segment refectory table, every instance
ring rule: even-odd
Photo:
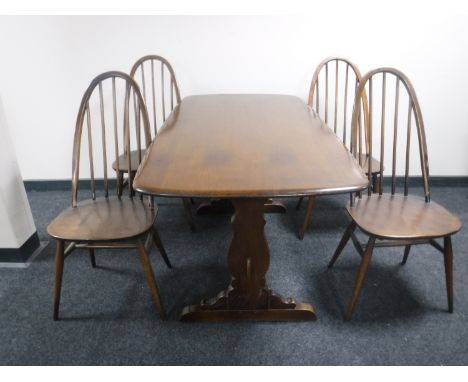
[[[215,297],[184,308],[181,320],[216,321],[237,319],[282,320],[315,320],[316,316],[312,305],[283,298],[268,288],[265,279],[269,265],[270,255],[264,232],[264,218],[265,204],[270,198],[280,197],[348,193],[364,189],[368,184],[367,177],[347,149],[327,126],[298,97],[282,95],[203,95],[187,97],[176,107],[154,140],[135,177],[134,188],[139,192],[160,196],[218,198],[231,200],[235,208],[232,221],[233,235],[228,254],[228,264],[231,276],[231,284]]]

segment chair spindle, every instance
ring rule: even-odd
[[[347,119],[347,107],[348,99],[347,101],[348,91],[348,86],[349,68],[349,64],[346,64],[345,81],[344,105],[344,110],[343,129],[343,142],[346,147],[346,143]]]
[[[96,198],[96,194],[95,183],[94,174],[93,153],[92,137],[91,128],[91,119],[89,105],[89,101],[86,106],[87,123],[88,143],[89,157],[90,171],[91,181],[92,199],[95,200]]]
[[[108,190],[108,182],[107,165],[107,161],[106,138],[106,130],[105,123],[104,108],[103,91],[102,82],[100,82],[99,85],[100,110],[101,120],[102,142],[103,161],[104,171],[104,179],[105,197],[107,198],[109,194]]]
[[[119,181],[120,172],[119,159],[119,154],[118,131],[117,109],[116,100],[116,84],[115,77],[112,77],[112,86],[113,108],[113,115],[114,125],[113,123],[114,131],[114,143],[116,163],[117,187],[117,193],[120,198],[122,192],[121,185]]]
[[[153,116],[154,130],[155,136],[157,133],[157,123],[156,104],[155,86],[154,71],[154,60],[150,60],[151,62],[151,68],[152,88],[152,96]]]
[[[163,117],[163,121],[164,123],[166,119],[165,102],[165,92],[164,73],[164,64],[165,63],[161,62],[161,79],[162,97],[162,109]]]
[[[397,134],[398,126],[398,119],[399,97],[399,85],[400,81],[397,77],[396,81],[395,96],[394,120],[394,128],[393,147],[392,170],[392,191],[391,189],[392,196],[396,191],[396,151],[398,132]]]
[[[325,77],[326,75],[325,82],[325,121],[326,125],[328,122],[328,62],[325,66]]]
[[[369,127],[368,132],[367,130],[369,141],[368,139],[369,144],[368,163],[368,174],[369,184],[371,184],[372,175],[371,171],[372,153],[372,136],[373,112],[372,114],[373,108],[373,82],[371,77],[369,80]],[[371,187],[368,187],[368,195],[370,196],[372,193]],[[362,153],[361,151],[360,149],[360,153]]]
[[[386,73],[383,73],[382,84],[382,95],[381,118],[381,140],[380,155],[379,188],[379,194],[382,195],[383,191],[383,187],[382,183],[383,179],[383,167],[384,159],[385,125],[386,98]],[[369,157],[369,161],[371,160]]]
[[[338,99],[338,89],[339,73],[338,71],[339,67],[339,63],[337,59],[335,62],[336,63],[335,72],[335,90],[334,117],[334,132],[336,135],[337,131],[337,123]]]
[[[405,184],[404,195],[407,196],[409,187],[408,183],[409,173],[410,149],[411,133],[411,128],[412,106],[412,101],[410,97],[409,102],[408,110],[407,131],[407,136],[406,153],[405,174]]]

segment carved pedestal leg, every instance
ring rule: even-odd
[[[280,202],[273,199],[268,199],[264,206],[264,212],[267,213],[286,213],[286,207]]]
[[[206,202],[201,203],[197,209],[197,215],[220,214],[234,214],[234,207],[232,201],[228,199],[213,199]],[[286,213],[286,207],[280,202],[276,201],[272,199],[265,199],[264,208],[264,213]]]
[[[220,214],[230,214],[234,213],[234,207],[229,199],[212,199],[209,201],[201,203],[197,209],[197,215]]]
[[[234,232],[228,255],[228,265],[232,277],[231,282],[227,289],[220,292],[215,298],[204,300],[198,305],[192,305],[184,308],[180,319],[184,321],[217,321],[237,319],[257,320],[315,320],[316,316],[313,307],[309,304],[296,303],[293,299],[284,300],[266,286],[265,276],[268,270],[270,257],[268,246],[264,232],[265,221],[263,216],[267,199],[258,198],[254,199],[243,198],[232,200],[235,208],[235,212],[232,224]]]

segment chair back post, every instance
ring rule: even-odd
[[[103,82],[111,78],[112,84],[112,109],[114,133],[114,142],[117,170],[117,177],[119,170],[119,163],[118,159],[120,154],[118,135],[117,103],[116,96],[116,78],[122,79],[125,83],[124,111],[123,122],[123,145],[121,146],[128,154],[131,150],[130,117],[130,102],[131,96],[133,93],[135,110],[136,115],[135,120],[142,121],[145,144],[147,149],[151,143],[151,138],[149,118],[144,101],[137,83],[129,76],[125,73],[117,71],[110,71],[99,75],[91,82],[84,94],[81,102],[76,121],[73,150],[72,169],[72,206],[76,208],[78,201],[78,197],[80,166],[81,144],[83,136],[83,128],[86,120],[91,180],[92,199],[96,199],[96,185],[94,173],[90,100],[96,89],[99,88],[99,100],[101,127],[101,134],[103,158],[103,165],[105,197],[108,197],[107,153],[105,107],[103,93]],[[142,157],[141,150],[141,133],[140,122],[135,126],[137,131],[136,138],[138,149],[138,157],[140,162]],[[120,197],[122,192],[118,181],[117,195]],[[129,176],[129,183],[132,183],[134,175],[130,171]],[[131,168],[131,156],[127,155],[129,168]],[[130,186],[130,198],[134,195]]]
[[[357,91],[352,122],[353,145],[351,150],[355,157],[362,155],[361,151],[356,142],[359,138],[358,123],[360,109],[355,109],[360,107],[360,103],[364,98],[366,94],[366,86],[368,87],[369,107],[369,111],[366,129],[368,136],[368,145],[369,153],[368,171],[369,183],[371,180],[371,162],[373,146],[373,141],[372,137],[373,129],[373,121],[372,117],[374,109],[373,100],[373,78],[378,75],[382,74],[382,81],[380,113],[381,117],[380,126],[380,156],[379,183],[379,194],[383,194],[383,180],[385,137],[386,120],[385,116],[386,108],[387,80],[389,75],[395,77],[395,102],[393,120],[392,172],[391,181],[391,195],[395,194],[396,190],[396,149],[398,132],[400,88],[402,83],[406,90],[409,102],[407,115],[406,138],[405,172],[404,195],[408,196],[409,180],[409,169],[411,140],[412,120],[414,117],[418,139],[421,170],[424,192],[426,202],[430,202],[429,171],[427,148],[424,126],[422,115],[417,97],[413,87],[407,76],[400,71],[393,68],[384,67],[376,69],[370,71],[363,76]],[[369,186],[367,195],[371,196],[371,190]]]
[[[342,141],[349,149],[351,146],[351,134],[348,135],[349,128],[347,124],[348,120],[348,97],[355,95],[362,77],[358,67],[352,62],[346,58],[332,56],[325,59],[319,64],[314,72],[309,90],[308,105],[313,108],[315,105],[315,110],[319,115],[320,111],[320,103],[319,88],[320,74],[325,70],[325,109],[324,120],[327,125],[328,123],[329,88],[330,84],[329,76],[329,65],[334,72],[335,79],[334,86],[334,116],[333,125],[328,126],[337,134],[338,122],[339,96],[339,63],[345,64],[344,82],[343,111],[343,126]],[[367,126],[367,121],[368,117],[367,112],[368,109],[367,96],[363,95],[362,107],[364,111],[364,126]],[[354,90],[349,89],[350,67],[355,79]],[[367,153],[367,131],[364,131],[364,140]],[[346,143],[349,139],[349,145]],[[333,61],[335,64],[333,69]],[[354,106],[354,102],[350,103]]]
[[[423,178],[423,183],[426,202],[430,202],[429,170],[429,165],[427,145],[425,130],[422,114],[420,107],[419,102],[416,96],[416,93],[411,82],[409,80],[402,72],[400,75],[403,80],[408,91],[411,96],[412,103],[418,135],[419,149],[421,170]]]
[[[81,141],[84,118],[87,108],[87,104],[94,87],[93,86],[94,79],[93,81],[86,91],[82,99],[76,121],[75,127],[74,142],[73,146],[72,171],[72,206],[76,208],[78,196],[79,180],[80,161],[81,145]]]
[[[152,121],[154,134],[156,135],[158,130],[157,118],[158,112],[156,104],[156,100],[160,97],[161,103],[161,110],[159,111],[163,124],[170,113],[166,113],[165,74],[165,68],[169,73],[170,78],[169,85],[169,101],[170,111],[172,112],[175,106],[181,102],[180,92],[174,70],[169,62],[164,57],[157,55],[146,55],[135,62],[130,71],[130,76],[136,81],[140,81],[140,87],[146,105],[152,112]],[[161,68],[160,77],[161,85],[160,92],[156,92],[155,67],[154,62],[156,61],[160,62]],[[150,76],[145,75],[145,63],[150,62]],[[149,85],[152,91],[146,91]],[[138,76],[137,72],[140,72],[140,76]],[[152,93],[150,98],[148,93]]]
[[[361,80],[359,84],[356,88],[355,103],[353,108],[353,112],[351,124],[351,145],[350,149],[351,153],[362,168],[362,132],[361,114],[362,112],[361,103],[367,102],[367,97],[365,97],[365,82]],[[368,113],[363,113],[368,116],[364,118],[366,145],[365,145],[368,157],[368,167],[367,172],[369,183],[370,184],[372,176],[371,169],[372,147],[371,113],[372,102],[372,98],[370,98],[370,103],[368,109],[367,108]],[[355,198],[353,194],[351,197],[351,206],[353,206]],[[371,190],[368,186],[368,194],[370,195]],[[359,193],[359,197],[361,197],[361,193]]]

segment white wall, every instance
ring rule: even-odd
[[[332,19],[320,13],[301,17],[227,16],[75,17],[0,17],[0,94],[24,179],[67,179],[71,177],[71,155],[75,118],[82,94],[92,78],[101,72],[113,69],[128,71],[135,60],[145,54],[153,53],[166,56],[174,67],[183,96],[207,93],[273,93],[294,94],[306,100],[310,80],[316,65],[329,54],[345,56],[357,63],[363,72],[378,66],[394,66],[405,72],[413,82],[419,98],[426,125],[431,175],[468,175],[468,17],[416,17],[400,18],[394,13],[386,17],[367,17],[359,22],[344,18]]]

